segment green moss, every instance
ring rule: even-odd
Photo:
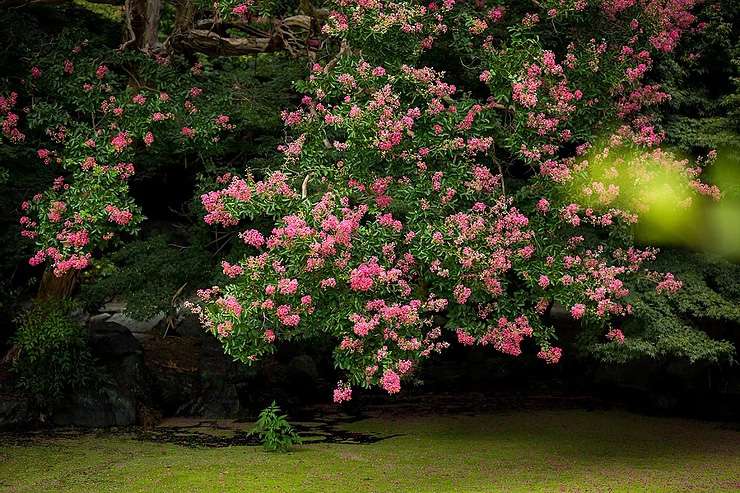
[[[660,419],[613,412],[543,412],[539,411],[474,417],[462,416],[374,419],[351,424],[351,430],[401,435],[368,445],[302,445],[289,454],[268,454],[258,447],[194,448],[136,441],[125,437],[85,437],[43,441],[25,445],[0,445],[0,487],[13,492],[50,491],[68,492],[79,491],[150,491],[245,491],[358,492],[371,491],[457,492],[528,491],[735,491],[740,483],[740,432],[717,425],[676,419]]]
[[[78,6],[86,9],[104,18],[109,21],[116,22],[121,22],[123,18],[123,7],[121,6],[104,4],[89,2],[85,0],[73,0],[73,3]]]

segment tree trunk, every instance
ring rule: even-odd
[[[196,9],[193,0],[174,0],[175,12],[173,27],[172,31],[168,36],[165,42],[165,48],[168,53],[177,52],[182,53],[191,64],[197,62],[193,52],[183,45],[182,38],[194,27]]]
[[[162,6],[162,0],[125,0],[125,10],[126,30],[124,34],[124,42],[121,48],[134,48],[149,53],[157,51],[162,48],[159,39],[159,28]]]
[[[175,0],[175,16],[173,30],[173,35],[176,36],[187,32],[193,28],[194,24],[196,9],[192,0]]]
[[[56,299],[63,299],[71,297],[77,284],[79,272],[75,270],[71,270],[58,277],[50,270],[46,270],[43,275],[39,288],[36,299],[40,301]]]

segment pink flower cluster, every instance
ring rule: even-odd
[[[510,321],[505,317],[501,317],[496,325],[489,329],[481,338],[479,342],[484,346],[490,344],[497,350],[505,354],[513,356],[517,356],[521,354],[521,343],[525,337],[530,337],[533,332],[528,319],[524,315],[517,317],[514,321]]]
[[[624,343],[625,339],[625,337],[623,333],[620,329],[616,328],[612,328],[614,329],[610,329],[608,333],[606,334],[606,338],[612,341],[616,342],[620,344]]]
[[[661,281],[657,284],[656,288],[656,292],[659,294],[665,293],[674,294],[681,289],[682,285],[682,281],[675,279],[672,273],[666,273]]]
[[[537,358],[544,360],[545,363],[550,364],[556,364],[559,362],[562,355],[562,349],[558,347],[550,347],[552,348],[543,349],[537,353]]]
[[[0,126],[2,130],[2,134],[12,142],[15,143],[23,142],[25,139],[25,134],[18,129],[18,126],[20,119],[19,115],[11,110],[17,103],[18,94],[15,92],[11,92],[7,97],[3,96],[0,96]]]
[[[133,215],[130,211],[122,210],[115,206],[110,204],[105,207],[105,210],[108,214],[108,220],[119,225],[123,226],[127,225],[132,221]]]

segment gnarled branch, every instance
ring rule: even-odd
[[[307,41],[310,35],[313,18],[306,15],[295,15],[274,22],[273,28],[270,32],[251,31],[255,34],[263,34],[244,37],[231,37],[222,35],[210,29],[193,28],[173,35],[171,42],[174,47],[212,55],[229,56],[234,56],[286,50],[294,56],[307,49]],[[208,23],[196,23],[197,27],[205,27]]]

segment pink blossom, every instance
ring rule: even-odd
[[[380,383],[383,388],[390,394],[394,394],[399,392],[401,388],[399,375],[392,370],[386,369],[383,374]]]
[[[656,288],[656,292],[659,294],[666,293],[673,294],[680,290],[682,286],[682,282],[678,280],[670,273],[666,273],[662,281],[657,284]]]
[[[242,312],[242,307],[238,301],[232,296],[227,296],[229,297],[219,299],[219,304],[226,310],[231,312],[234,316],[239,317]]]
[[[465,346],[470,346],[475,344],[475,338],[468,333],[462,329],[457,329],[456,332],[457,338],[459,343]]]
[[[543,360],[548,364],[554,364],[558,363],[561,357],[562,353],[562,349],[558,347],[550,347],[552,348],[544,349],[540,350],[536,357]]]
[[[333,278],[326,278],[328,279],[323,279],[320,283],[320,288],[335,287],[336,285],[336,280]]]
[[[414,363],[410,360],[400,360],[398,363],[397,368],[400,375],[404,375],[411,371],[412,367],[413,369]]]
[[[264,245],[265,241],[264,237],[258,230],[254,229],[250,229],[240,234],[241,238],[245,244],[252,246],[256,248],[260,248]]]
[[[111,139],[111,144],[117,153],[121,152],[132,143],[132,139],[129,136],[128,132],[124,131],[120,131],[116,136]]]
[[[50,152],[49,150],[45,149],[38,149],[37,152],[38,157],[42,160],[44,164],[48,165],[51,163]]]
[[[133,217],[133,215],[130,211],[122,210],[115,206],[110,204],[105,207],[105,209],[108,214],[108,220],[119,225],[124,226],[130,223]]]
[[[281,323],[286,326],[293,327],[297,326],[300,322],[300,316],[292,311],[292,307],[289,305],[282,305],[277,308],[276,313]]]
[[[350,288],[355,291],[368,291],[373,287],[374,283],[373,279],[378,277],[386,272],[377,262],[377,258],[373,258],[368,262],[364,263],[351,271],[350,276]]]
[[[582,317],[585,313],[586,309],[585,305],[581,304],[576,304],[571,307],[571,308],[570,312],[572,317],[577,320],[582,318]]]
[[[232,8],[232,13],[238,16],[245,17],[249,15],[249,7],[252,5],[253,1],[251,0],[246,2],[241,3],[236,6]]]
[[[101,80],[105,77],[109,70],[107,66],[103,65],[100,65],[96,70],[96,77]]]
[[[243,274],[244,270],[240,265],[236,264],[231,264],[225,261],[222,261],[222,265],[223,273],[227,276],[231,278],[235,278]]]
[[[546,289],[550,284],[550,279],[545,275],[540,275],[539,279],[538,280],[538,284],[541,288]]]
[[[339,380],[336,387],[333,392],[333,401],[336,403],[340,403],[348,401],[352,399],[352,390],[350,385],[346,384]]]
[[[297,291],[298,283],[297,279],[280,279],[278,282],[278,289],[282,295],[288,295],[293,294]]]
[[[625,337],[623,333],[620,329],[616,328],[612,328],[606,335],[607,339],[616,342],[620,344],[624,343]]]
[[[233,329],[233,323],[230,321],[226,321],[221,323],[217,326],[217,334],[221,337],[227,337],[232,333]]]
[[[472,292],[471,289],[459,283],[454,289],[453,293],[457,302],[462,305],[466,303]]]

